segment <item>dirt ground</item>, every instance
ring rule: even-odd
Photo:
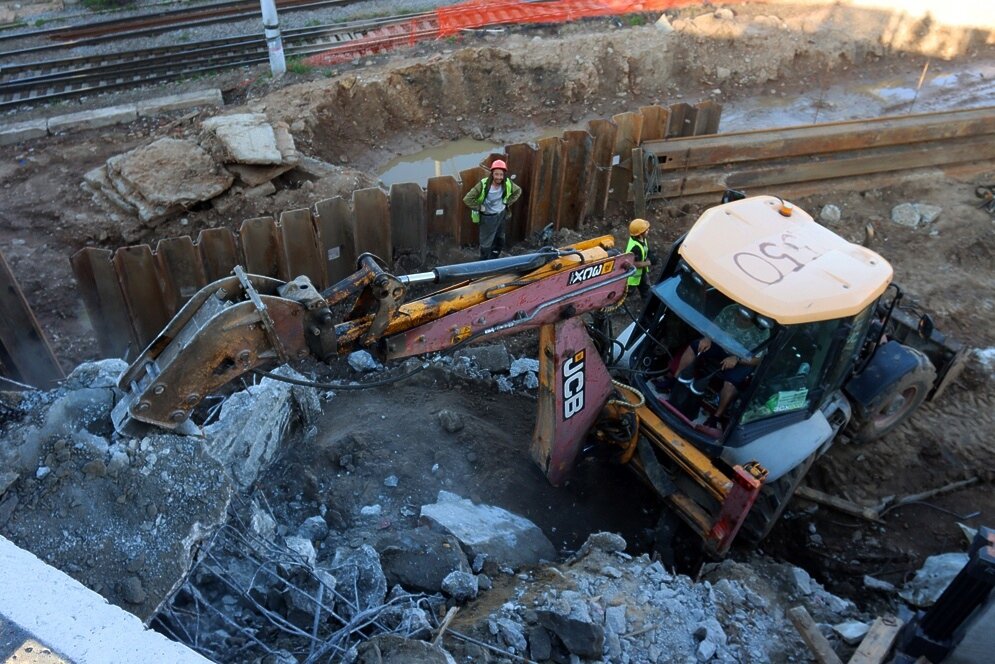
[[[884,26],[906,24],[882,12],[849,10],[839,5],[750,5],[696,7],[668,14],[672,31],[634,21],[593,21],[571,26],[517,29],[502,35],[474,35],[372,60],[367,66],[314,73],[279,91],[257,71],[218,78],[230,102],[289,122],[300,150],[344,167],[332,180],[288,188],[251,206],[199,210],[151,228],[106,214],[79,187],[83,174],[115,155],[166,134],[180,136],[196,132],[197,117],[175,124],[175,116],[0,148],[0,246],[66,369],[98,353],[69,269],[68,256],[85,245],[112,248],[225,226],[235,229],[242,219],[302,206],[375,180],[378,169],[393,157],[450,139],[473,136],[504,142],[526,141],[544,131],[658,103],[715,99],[725,104],[723,129],[824,121],[993,103],[995,92],[990,83],[995,60],[990,31],[949,32],[939,25],[919,24],[885,34]],[[265,483],[272,503],[287,506],[320,500],[347,524],[364,504],[383,503],[383,521],[404,523],[442,488],[517,511],[539,523],[559,548],[574,549],[591,530],[623,530],[633,543],[642,541],[656,514],[645,493],[613,469],[583,464],[567,490],[552,490],[525,455],[534,412],[533,400],[467,385],[439,385],[429,376],[384,390],[340,395],[329,404],[317,443],[294,450]],[[957,522],[993,526],[995,504],[990,463],[995,422],[994,368],[974,361],[939,402],[927,405],[894,433],[866,447],[840,443],[819,463],[808,482],[830,493],[874,504],[886,496],[911,494],[977,475],[981,481],[967,489],[889,513],[882,524],[872,524],[796,502],[764,550],[802,565],[839,591],[861,599],[864,573],[898,583],[929,554],[963,548]],[[995,219],[976,204],[975,185],[995,183],[992,171],[920,171],[900,181],[845,183],[794,197],[795,203],[817,215],[824,204],[835,204],[843,213],[834,230],[857,242],[870,222],[876,229],[875,249],[891,262],[910,302],[933,314],[938,328],[970,348],[995,347]],[[651,206],[651,246],[660,253],[692,223],[702,204],[677,200]],[[928,227],[910,229],[890,222],[891,208],[907,201],[940,206],[942,215]],[[463,412],[467,426],[443,447],[437,413],[444,408]],[[621,239],[627,216],[591,221],[581,235],[611,232]],[[926,61],[931,62],[930,84],[911,99],[887,91],[913,89]],[[405,490],[401,501],[382,485],[388,470]]]

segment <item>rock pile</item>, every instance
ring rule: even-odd
[[[301,161],[288,126],[285,122],[270,123],[263,113],[248,113],[212,117],[202,122],[202,130],[197,140],[165,137],[108,159],[106,163],[88,172],[84,177],[83,188],[89,191],[97,205],[115,213],[138,218],[142,224],[153,226],[190,208],[224,195],[252,197],[267,196],[277,192],[273,180],[298,166]]]

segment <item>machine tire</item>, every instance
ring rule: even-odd
[[[806,458],[797,466],[776,480],[763,486],[754,504],[742,525],[736,539],[753,546],[759,545],[767,536],[784,511],[798,487],[818,456],[818,450]]]
[[[847,432],[853,442],[862,444],[872,442],[882,437],[906,420],[913,411],[925,400],[935,383],[936,371],[927,356],[913,349],[906,349],[919,356],[919,366],[898,380],[874,406],[867,408],[855,404],[853,419],[850,423]]]

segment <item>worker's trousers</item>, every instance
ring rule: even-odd
[[[480,256],[481,260],[498,258],[505,245],[505,226],[507,215],[507,209],[492,215],[481,213],[479,227]]]

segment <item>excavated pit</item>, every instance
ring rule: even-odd
[[[995,104],[992,25],[963,27],[899,12],[817,4],[750,5],[718,9],[699,7],[669,13],[665,24],[631,25],[600,21],[465,38],[455,44],[421,46],[409,53],[282,88],[256,100],[227,95],[290,126],[299,150],[336,166],[336,173],[319,179],[285,179],[276,195],[219,208],[207,206],[152,226],[107,217],[75,189],[84,172],[152,135],[167,122],[78,139],[58,137],[23,152],[4,147],[4,155],[25,160],[22,170],[6,168],[0,234],[3,250],[67,365],[97,355],[76,297],[64,256],[85,243],[111,247],[187,234],[301,206],[372,184],[393,159],[432,146],[468,138],[500,144],[534,140],[554,128],[573,127],[646,105],[715,99],[724,105],[722,131]],[[978,485],[931,501],[932,507],[908,506],[875,525],[797,501],[763,547],[765,553],[801,565],[830,588],[868,608],[893,607],[894,597],[863,585],[866,574],[899,584],[932,553],[963,548],[954,513],[982,512],[967,525],[993,524],[989,435],[995,428],[995,381],[990,360],[995,319],[992,218],[976,204],[974,185],[995,182],[995,172],[962,174],[936,170],[872,189],[827,187],[794,200],[816,216],[829,203],[843,210],[833,230],[858,242],[868,221],[877,227],[877,245],[918,307],[935,314],[937,327],[967,345],[983,350],[940,402],[928,405],[886,439],[865,447],[840,443],[816,466],[808,482],[824,491],[870,504],[977,475]],[[592,531],[622,532],[633,554],[650,551],[659,505],[628,471],[594,459],[582,461],[567,487],[551,488],[527,456],[535,408],[534,390],[500,372],[459,364],[431,369],[406,382],[374,390],[323,395],[322,413],[284,438],[275,462],[241,489],[224,484],[210,507],[216,517],[231,490],[239,496],[231,512],[250,519],[253,499],[275,518],[274,535],[294,535],[306,520],[318,516],[330,530],[316,552],[329,557],[337,547],[362,547],[416,527],[420,506],[434,502],[440,489],[521,514],[538,525],[561,554],[576,551]],[[134,508],[139,518],[121,527],[154,531],[162,506],[199,490],[193,474],[161,501],[145,490],[150,449],[122,447],[137,474],[119,481],[102,470],[104,446],[78,448],[53,434],[23,452],[17,479],[4,478],[0,532],[146,619],[183,575],[113,543],[121,534],[92,539],[95,555],[73,550],[53,534],[81,519],[82,508],[113,501],[110,511]],[[691,225],[702,206],[677,200],[651,205],[651,247],[660,254]],[[941,217],[928,228],[909,229],[890,222],[891,208],[909,201],[943,207]],[[560,242],[611,232],[621,242],[628,217],[623,213],[557,235]],[[475,250],[439,242],[429,247],[429,261],[437,264],[472,259]],[[534,357],[534,336],[526,335],[506,341],[514,357]],[[341,365],[321,376],[355,379],[360,373]],[[754,553],[737,547],[731,557],[745,561]],[[467,612],[486,619],[486,605]],[[108,431],[90,432],[116,444]]]

